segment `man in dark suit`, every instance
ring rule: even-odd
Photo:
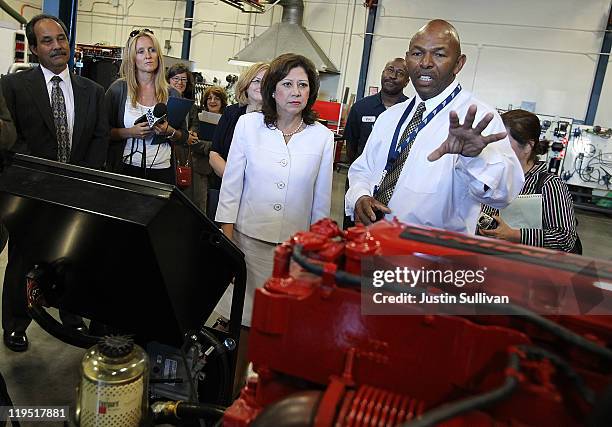
[[[6,106],[4,98],[0,89],[0,172],[3,167],[3,157],[4,151],[12,147],[16,139],[16,132],[11,115]],[[0,223],[0,252],[3,251],[8,239],[8,232],[3,224]],[[2,382],[0,377],[0,397],[2,393]]]
[[[42,14],[36,16],[26,25],[26,35],[31,52],[37,56],[41,66],[32,69],[3,77],[1,81],[2,90],[17,131],[17,140],[13,151],[62,162],[100,169],[105,163],[109,133],[104,107],[104,91],[101,86],[85,78],[71,74],[67,66],[70,56],[70,51],[66,27],[57,17]],[[2,312],[3,339],[6,346],[15,351],[26,351],[28,343],[25,331],[31,320],[27,314],[25,292],[25,276],[30,266],[25,265],[20,248],[9,239],[9,254],[3,289]],[[76,316],[60,313],[64,323],[76,329],[84,329],[83,320]]]

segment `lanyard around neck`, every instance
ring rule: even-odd
[[[397,143],[402,126],[407,119],[416,102],[416,97],[413,98],[401,117],[396,127],[389,150],[387,161],[383,175],[387,173],[401,153],[417,135],[442,109],[456,97],[462,89],[460,84],[458,84],[451,94],[430,112],[425,119],[422,120],[416,129],[412,131],[398,147]]]

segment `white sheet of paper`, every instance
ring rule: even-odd
[[[532,195],[520,195],[504,209],[500,210],[500,217],[511,227],[516,229],[521,228],[542,229],[542,198],[541,194],[534,194]]]
[[[198,114],[198,116],[199,120],[203,122],[216,125],[219,121],[221,114],[209,112],[207,111],[203,111]]]

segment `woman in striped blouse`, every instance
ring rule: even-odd
[[[522,244],[569,252],[580,252],[573,203],[566,184],[559,179],[555,174],[548,173],[545,162],[538,161],[537,156],[546,153],[548,149],[548,141],[540,141],[541,128],[539,119],[535,114],[522,110],[512,110],[501,115],[502,119],[506,127],[511,144],[523,168],[525,175],[525,183],[519,195],[541,194],[542,202],[542,228],[512,228],[504,220],[500,218],[498,210],[484,204],[482,211],[494,217],[498,223],[497,228],[491,230],[479,229],[480,234]]]

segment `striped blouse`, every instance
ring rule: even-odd
[[[567,186],[558,176],[548,173],[542,182],[542,229],[530,229],[524,228],[520,229],[522,244],[569,252],[573,248],[577,238],[576,225],[573,202]],[[537,194],[536,188],[539,175],[546,172],[546,162],[537,162],[525,175],[525,183],[519,195]],[[499,214],[498,210],[483,204],[482,211],[490,215]]]

